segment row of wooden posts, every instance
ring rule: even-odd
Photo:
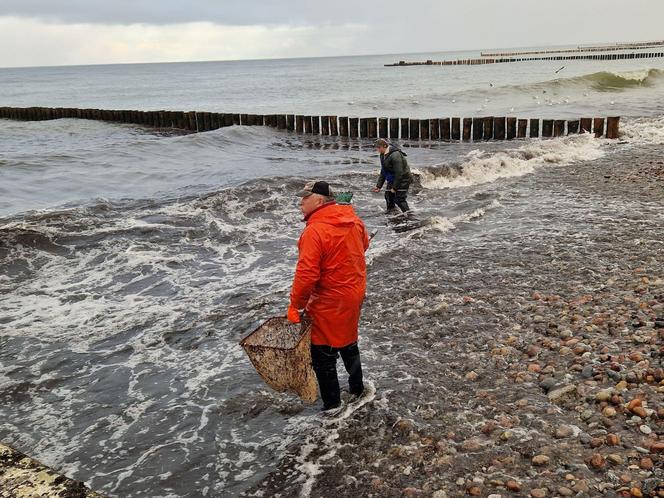
[[[531,51],[494,52],[481,52],[481,57],[507,57],[525,55],[535,55],[559,53],[571,53],[594,52],[608,52],[626,50],[639,50],[664,46],[664,41],[653,41],[655,42],[632,43],[598,46],[579,46],[575,48],[567,49],[551,49]]]
[[[469,65],[478,65],[504,63],[539,61],[562,61],[585,60],[595,60],[599,61],[658,58],[664,57],[664,52],[640,52],[636,53],[593,54],[581,55],[561,55],[542,57],[522,57],[482,58],[435,61],[430,59],[425,61],[408,61],[402,60],[395,63],[383,65],[387,67],[414,66],[419,66],[423,65],[434,66]]]
[[[372,139],[379,138],[419,140],[451,140],[455,141],[500,140],[509,140],[517,138],[545,138],[584,133],[592,133],[597,137],[616,139],[619,135],[619,117],[597,118],[584,118],[576,120],[532,119],[519,119],[515,117],[436,118],[423,119],[375,117],[369,118],[283,114],[260,115],[254,114],[235,114],[204,112],[115,110],[35,107],[26,108],[0,107],[0,118],[19,120],[48,120],[64,118],[76,118],[133,124],[159,128],[170,128],[196,132],[203,132],[233,125],[264,126],[306,134]]]

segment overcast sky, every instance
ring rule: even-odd
[[[150,62],[398,53],[641,40],[664,39],[664,2],[657,0],[563,0],[547,2],[536,0],[400,0],[336,0],[323,2],[300,0],[0,0],[0,67],[135,62]]]

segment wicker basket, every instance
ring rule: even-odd
[[[266,321],[254,331],[243,339],[240,343],[257,371],[266,383],[278,392],[293,391],[304,401],[313,402],[317,399],[317,383],[311,364],[310,338],[311,332],[311,321],[304,321],[300,324],[293,324],[283,317],[273,317]]]

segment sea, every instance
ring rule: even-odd
[[[236,126],[195,134],[110,123],[70,119],[35,122],[0,121],[0,440],[111,497],[207,497],[260,496],[260,482],[274,474],[285,453],[301,445],[302,489],[291,490],[293,496],[307,495],[318,470],[307,462],[307,446],[321,423],[317,408],[265,386],[238,343],[268,317],[285,314],[303,222],[295,193],[309,179],[327,180],[335,190],[353,192],[353,206],[375,236],[368,251],[368,296],[372,302],[401,285],[397,269],[433,257],[433,248],[460,255],[491,247],[491,241],[507,235],[527,237],[541,228],[529,217],[564,197],[560,220],[574,220],[578,206],[599,202],[562,189],[538,188],[544,178],[612,161],[612,156],[664,143],[664,59],[612,61],[549,61],[471,66],[384,67],[396,61],[477,57],[478,52],[441,53],[274,60],[21,68],[0,68],[0,106],[30,106],[293,114],[415,118],[497,116],[562,119],[621,116],[621,138],[613,141],[581,135],[550,139],[463,143],[400,140],[416,179],[409,194],[410,216],[386,214],[384,196],[372,192],[380,162],[369,140],[303,135],[269,128]],[[383,403],[398,395],[399,367],[372,346],[372,337],[391,303],[367,307],[360,328],[360,346],[371,396]],[[407,347],[394,335],[394,351]]]

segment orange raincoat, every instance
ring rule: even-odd
[[[311,342],[315,345],[326,345],[338,348],[357,342],[358,336],[358,323],[366,289],[366,266],[364,254],[370,243],[365,226],[350,205],[339,205],[334,202],[323,204],[305,219],[307,224],[298,242],[299,257],[289,303],[296,309],[304,309],[313,319]]]

